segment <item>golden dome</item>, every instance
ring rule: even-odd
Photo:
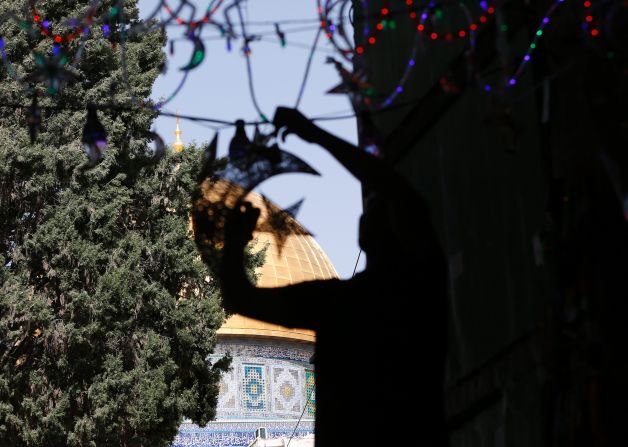
[[[285,216],[290,230],[283,244],[281,254],[273,234],[269,231],[266,223],[268,216],[267,206],[275,213],[280,209],[275,205],[267,202],[257,193],[250,192],[245,199],[261,210],[257,228],[254,234],[255,250],[261,250],[266,248],[266,256],[264,265],[257,269],[258,278],[257,287],[278,287],[297,283],[309,280],[338,278],[338,274],[329,259],[313,237],[295,220],[289,216]],[[315,332],[310,330],[286,327],[253,319],[234,313],[217,332],[219,336],[247,336],[280,338],[311,342],[315,342]],[[205,189],[205,198],[218,197],[227,188],[222,185],[222,180],[212,185],[212,189]]]

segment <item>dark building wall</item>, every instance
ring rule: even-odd
[[[504,102],[496,95],[489,95],[467,77],[466,42],[432,42],[427,39],[409,83],[389,112],[375,113],[372,118],[387,139],[386,156],[395,160],[397,168],[427,198],[449,262],[450,288],[450,348],[447,372],[447,404],[451,446],[546,446],[547,405],[544,389],[547,385],[548,371],[545,365],[548,326],[551,313],[553,287],[543,248],[547,193],[536,87],[532,70],[526,72]],[[403,72],[416,32],[405,14],[398,14],[396,31],[379,35],[378,43],[365,53],[366,66],[375,88],[382,93],[392,90]],[[529,42],[528,30],[522,26],[509,34],[510,52],[520,55]],[[488,48],[483,69],[492,83],[500,78],[500,59]],[[484,42],[496,46],[495,30],[482,29],[479,34],[486,35]],[[404,10],[405,1],[389,3],[392,11]]]
[[[389,109],[371,115],[385,138],[384,153],[428,200],[450,265],[450,348],[447,372],[447,404],[450,439],[453,446],[605,446],[626,443],[628,355],[628,294],[624,283],[628,267],[628,226],[621,208],[628,195],[628,94],[628,24],[625,1],[610,1],[596,5],[595,17],[603,17],[601,39],[589,39],[582,25],[582,5],[565,3],[551,19],[530,65],[515,87],[503,95],[486,93],[473,81],[464,42],[425,42],[405,91]],[[497,81],[503,70],[513,72],[529,44],[532,35],[551,2],[503,2],[502,17],[510,28],[500,35],[494,16],[479,32],[473,59],[488,81]],[[396,30],[379,34],[377,44],[366,50],[363,63],[378,94],[388,93],[395,87],[409,59],[416,31],[404,11],[405,1],[394,0],[388,3],[396,18]],[[360,2],[354,2],[360,40]]]

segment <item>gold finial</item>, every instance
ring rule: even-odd
[[[179,152],[183,151],[184,147],[184,144],[181,139],[182,132],[180,128],[179,121],[179,115],[177,111],[176,118],[176,126],[175,133],[176,139],[172,146],[172,147],[175,152]]]

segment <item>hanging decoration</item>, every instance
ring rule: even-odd
[[[110,42],[111,46],[115,49],[117,45],[123,42],[125,38],[125,26],[123,14],[123,1],[119,0],[116,5],[111,7],[108,12],[104,17],[100,26],[104,37]]]
[[[262,198],[264,206],[264,212],[261,221],[257,227],[258,231],[262,231],[270,233],[273,235],[279,255],[281,255],[285,242],[290,235],[297,234],[303,234],[303,228],[296,222],[296,217],[305,199],[302,199],[287,208],[281,209],[272,203],[266,196],[262,194]],[[307,232],[304,234],[311,235],[311,233]]]
[[[477,83],[487,92],[492,92],[495,88],[508,89],[514,87],[532,59],[532,55],[537,47],[539,41],[542,37],[547,26],[549,25],[551,18],[561,4],[565,3],[565,0],[555,0],[555,1],[542,19],[534,34],[533,40],[528,46],[526,51],[514,72],[510,75],[506,75],[503,79],[501,85],[493,85],[483,82],[479,74],[476,75]],[[507,25],[502,25],[506,27],[502,31],[507,31]]]
[[[77,76],[64,67],[68,64],[68,57],[56,46],[57,50],[53,52],[53,56],[45,56],[40,53],[34,53],[36,68],[34,72],[23,77],[21,81],[26,84],[43,82],[46,86],[48,95],[53,96],[59,92],[65,82],[76,80]]]
[[[71,42],[85,34],[89,33],[90,26],[94,21],[94,16],[98,7],[100,2],[97,0],[93,0],[85,13],[82,17],[70,19],[63,26],[70,28],[64,32],[57,32],[53,23],[45,18],[45,16],[38,11],[35,0],[29,0],[29,4],[32,16],[31,17],[32,21],[35,25],[40,34],[49,38],[56,44],[63,44]],[[33,35],[37,33],[34,28],[29,26],[29,22],[25,20],[21,24],[21,28]]]
[[[22,31],[37,39],[43,37],[51,44],[48,51],[39,48],[33,55],[36,67],[31,74],[19,75],[11,64],[4,41],[0,35],[0,56],[7,74],[30,96],[34,84],[43,83],[49,96],[57,96],[65,84],[78,79],[79,67],[86,43],[93,36],[103,36],[119,54],[123,73],[123,84],[130,96],[134,107],[160,110],[175,98],[186,84],[189,72],[201,66],[207,57],[204,40],[208,38],[223,39],[228,49],[239,44],[245,59],[250,97],[261,123],[269,122],[256,99],[251,58],[254,46],[267,35],[282,48],[291,44],[290,33],[299,31],[285,25],[291,21],[273,20],[266,22],[245,21],[242,9],[242,0],[207,0],[207,5],[198,16],[197,9],[189,0],[158,0],[144,20],[124,21],[125,0],[116,0],[112,7],[102,8],[101,0],[90,0],[81,14],[55,23],[46,15],[45,3],[29,0],[23,17],[5,13],[0,19],[16,23]],[[330,62],[338,72],[342,81],[328,93],[347,94],[356,112],[364,109],[375,112],[389,108],[402,94],[418,63],[420,53],[433,44],[449,42],[465,42],[473,55],[477,32],[494,20],[499,32],[507,31],[508,26],[497,12],[503,5],[493,0],[476,0],[452,4],[435,1],[406,0],[403,9],[393,10],[389,0],[358,0],[355,4],[357,12],[354,17],[352,0],[316,0],[316,13],[311,22],[318,30],[312,46],[296,103],[300,103],[314,53],[324,49],[317,48],[318,36],[324,34],[335,54]],[[183,39],[192,44],[192,53],[187,63],[180,68],[182,75],[177,87],[159,103],[153,103],[136,97],[131,88],[126,67],[126,41],[128,36],[158,29],[164,34],[167,27],[183,28],[183,36],[169,41],[170,54],[174,54],[175,39]],[[417,31],[399,80],[390,91],[376,91],[369,81],[368,52],[399,29],[403,22],[405,28],[411,22]],[[609,59],[615,56],[622,31],[624,5],[620,1],[610,5],[596,0],[578,0],[577,7],[581,14],[581,27],[593,46],[603,51]],[[512,72],[504,71],[503,79],[491,85],[471,66],[478,84],[487,92],[504,92],[516,86],[532,59],[535,51],[563,0],[556,0],[542,19],[527,49]],[[32,105],[21,106],[29,113],[29,133],[36,134],[42,115],[35,115]],[[440,83],[444,91],[454,94],[460,89],[448,76],[440,76]],[[353,19],[361,23],[355,27],[361,30],[353,43],[353,33],[347,25]],[[265,31],[250,32],[250,22],[266,27]]]
[[[224,41],[227,52],[239,47],[245,60],[249,94],[259,118],[251,123],[240,120],[220,124],[235,125],[236,131],[230,143],[228,161],[216,160],[218,134],[206,148],[195,204],[194,221],[201,218],[205,232],[195,232],[199,247],[210,240],[215,248],[222,240],[224,216],[252,190],[270,178],[283,173],[319,174],[303,160],[279,148],[273,135],[261,132],[258,125],[269,122],[256,97],[252,62],[253,48],[267,36],[282,49],[296,42],[288,36],[296,31],[280,20],[271,20],[264,24],[266,30],[252,32],[250,24],[243,16],[242,0],[207,0],[207,6],[198,17],[197,8],[188,0],[159,0],[145,20],[125,21],[123,0],[116,0],[113,6],[102,9],[100,0],[91,0],[79,16],[55,24],[38,6],[36,0],[29,0],[23,17],[7,14],[0,17],[2,21],[12,21],[34,39],[43,39],[51,46],[45,50],[32,51],[36,70],[21,77],[11,64],[4,41],[0,35],[0,55],[6,74],[32,97],[30,105],[15,105],[24,110],[31,142],[35,142],[42,123],[42,113],[36,84],[43,84],[47,95],[54,97],[61,92],[65,84],[78,79],[79,67],[88,39],[102,36],[120,57],[123,85],[132,100],[128,110],[147,108],[161,111],[185,86],[190,72],[200,67],[207,58],[205,39],[216,38]],[[373,123],[373,114],[389,108],[403,93],[424,51],[451,42],[468,46],[470,56],[475,50],[477,33],[494,21],[499,33],[508,31],[508,24],[503,22],[503,2],[484,0],[447,4],[434,1],[405,0],[405,8],[393,12],[390,0],[316,0],[317,11],[313,24],[316,32],[296,102],[297,106],[302,98],[314,54],[318,52],[318,38],[324,34],[334,55],[326,60],[338,73],[340,82],[326,93],[347,95],[360,122],[360,147],[375,156],[381,155],[382,138]],[[166,43],[171,57],[175,52],[175,40],[184,40],[192,45],[192,52],[186,64],[179,68],[181,79],[175,89],[160,102],[154,103],[136,97],[131,87],[127,67],[127,36],[157,30],[161,32],[166,40],[166,27],[175,27],[182,32]],[[531,42],[512,72],[502,64],[503,79],[492,85],[484,81],[469,57],[472,75],[484,91],[499,94],[490,96],[495,111],[486,119],[497,128],[508,148],[514,151],[517,133],[507,102],[502,101],[504,92],[516,86],[531,61],[539,42],[564,0],[555,0],[535,31]],[[377,91],[369,79],[369,55],[389,35],[393,36],[402,25],[414,27],[413,39],[400,77],[391,90]],[[621,5],[600,8],[601,0],[582,0],[582,28],[592,46],[601,41],[613,42],[625,34],[625,21],[617,19]],[[107,151],[107,135],[97,113],[97,109],[121,109],[125,107],[110,104],[88,107],[82,138],[88,168],[92,168],[102,161]],[[303,199],[286,210],[280,210],[264,197],[265,225],[276,237],[280,251],[294,216],[302,205]],[[146,137],[153,143],[152,162],[160,161],[167,149],[164,140],[152,130]],[[452,75],[445,74],[438,77],[440,86],[445,93],[455,95],[463,91]],[[348,27],[354,6],[360,10],[355,18],[361,31],[353,40],[353,30]],[[255,133],[251,141],[245,128],[255,124]],[[500,53],[500,44],[507,34],[500,34],[496,44]],[[608,51],[608,58],[614,57],[614,51]]]
[[[600,35],[600,20],[595,14],[595,9],[591,0],[586,0],[582,3],[584,12],[583,29],[590,37],[595,38]]]
[[[235,121],[235,127],[236,127],[234,136],[231,141],[229,147],[229,158],[232,160],[240,160],[245,158],[249,147],[251,143],[246,134],[245,128],[245,124],[244,120],[240,119]]]
[[[193,18],[195,14],[195,6],[187,1],[181,1],[177,9],[173,10],[170,6],[167,1],[161,1],[164,10],[168,13],[171,19],[175,21],[176,24],[186,26],[191,29],[193,29],[212,22],[212,17],[222,4],[224,0],[214,0],[210,1],[203,16],[199,19],[195,20]],[[188,6],[192,11],[191,15],[193,19],[189,20],[186,20],[180,17],[180,13],[184,6]]]
[[[464,2],[457,5],[460,9],[466,22],[464,26],[453,27],[451,23],[443,25],[444,19],[443,9],[436,2],[430,2],[426,9],[419,10],[419,4],[414,0],[406,0],[409,12],[409,16],[415,24],[416,30],[424,35],[433,41],[437,40],[452,41],[459,39],[466,39],[471,38],[481,25],[488,22],[490,15],[494,14],[496,10],[494,6],[489,6],[485,0],[479,1],[480,12],[478,18],[474,20],[468,6]],[[438,29],[439,26],[444,27],[442,31]]]
[[[305,162],[294,155],[279,148],[272,135],[264,135],[257,126],[252,142],[246,134],[244,120],[237,120],[236,125],[236,133],[230,143],[228,160],[225,166],[212,169],[215,159],[217,135],[212,141],[206,152],[197,190],[193,196],[193,209],[192,218],[196,242],[202,254],[212,251],[217,247],[221,247],[224,242],[225,223],[227,216],[235,207],[240,206],[250,192],[265,181],[275,176],[286,173],[299,173],[321,175]],[[279,250],[281,250],[288,234],[294,233],[294,216],[302,204],[302,200],[287,209],[287,213],[264,199],[265,206],[264,217],[258,225],[258,229],[270,232],[274,235]],[[209,262],[214,256],[204,256]]]
[[[84,151],[88,158],[87,168],[94,168],[105,156],[107,148],[107,136],[104,127],[98,119],[96,108],[91,104],[87,109],[87,119],[83,131],[82,140]]]
[[[376,157],[380,157],[382,154],[381,150],[383,146],[384,141],[383,137],[376,127],[373,121],[371,112],[363,110],[358,116],[359,122],[358,121],[359,135],[359,147],[366,152]]]
[[[217,154],[218,136],[217,132],[214,137],[210,143],[204,151],[203,155],[204,163],[207,164],[212,164],[215,162]]]
[[[286,39],[285,34],[280,28],[279,24],[277,23],[275,23],[275,31],[278,39],[282,48],[285,48],[286,44]]]
[[[352,72],[347,69],[338,61],[328,56],[327,63],[334,65],[341,79],[341,82],[326,92],[328,94],[347,94],[354,110],[359,110],[362,104],[370,104],[370,100],[369,96],[373,95],[374,90],[373,86],[366,81],[366,74],[363,70],[359,70]]]
[[[239,119],[236,123],[236,132],[229,146],[229,161],[226,167],[217,171],[216,176],[222,178],[239,185],[247,191],[250,191],[269,178],[284,173],[305,173],[315,175],[321,175],[298,157],[279,148],[276,143],[270,144],[273,138],[262,134],[258,132],[253,142],[250,141],[244,128],[245,122]]]
[[[197,32],[193,30],[190,30],[187,35],[187,38],[192,42],[194,47],[193,51],[192,56],[188,64],[180,68],[181,71],[188,71],[198,67],[203,61],[205,57],[205,47]],[[199,30],[202,28],[198,28]]]
[[[163,158],[167,150],[167,147],[162,137],[155,131],[151,131],[147,134],[152,141],[154,145],[152,156],[152,162],[158,162],[162,158]]]

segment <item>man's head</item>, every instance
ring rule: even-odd
[[[389,203],[380,195],[376,193],[370,193],[365,198],[363,203],[364,209],[359,225],[359,245],[366,254],[370,256],[381,256],[395,248],[390,245],[394,245],[397,238],[391,237],[391,233],[394,231],[393,218]]]

